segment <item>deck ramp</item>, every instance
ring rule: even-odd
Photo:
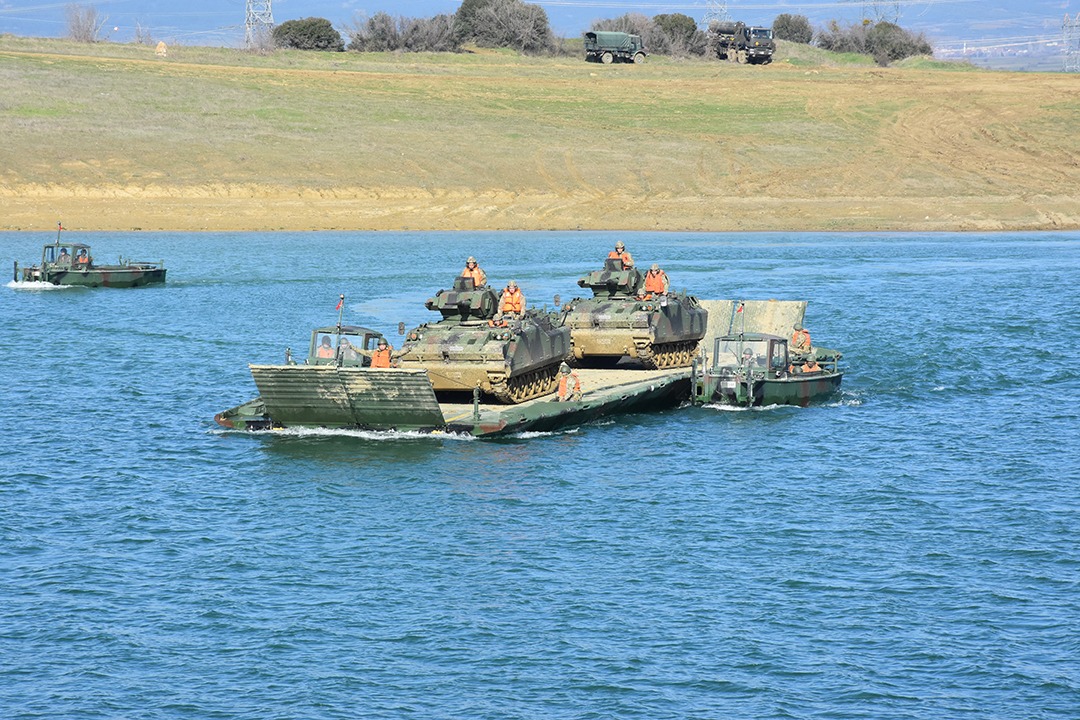
[[[790,337],[794,323],[803,323],[807,301],[799,300],[699,300],[700,304],[707,309],[709,314],[706,335],[702,343],[703,347],[712,348],[716,337],[741,332],[765,333],[786,337]],[[743,302],[743,313],[736,312],[739,302]]]
[[[250,369],[269,416],[283,425],[308,425],[332,427],[356,426],[373,429],[421,428],[436,428],[444,425],[444,419],[426,372],[422,370],[321,366],[250,365]]]

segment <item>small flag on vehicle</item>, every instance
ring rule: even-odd
[[[342,308],[344,299],[344,294],[339,295],[339,300],[335,308],[335,310],[339,310]]]

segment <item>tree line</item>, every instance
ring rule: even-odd
[[[566,40],[555,37],[543,7],[520,0],[463,0],[455,13],[423,18],[411,18],[380,12],[353,20],[344,29],[349,43],[328,19],[313,17],[284,21],[263,38],[258,49],[289,48],[306,50],[376,52],[460,52],[467,44],[492,48],[510,48],[523,54],[544,55],[569,54]],[[870,55],[881,65],[913,55],[932,54],[932,47],[925,37],[888,22],[864,22],[843,26],[834,20],[815,30],[805,16],[784,13],[777,16],[772,25],[776,39],[817,46],[826,50]],[[677,57],[706,56],[717,52],[708,33],[700,29],[695,19],[680,13],[661,14],[650,17],[637,13],[628,13],[619,17],[594,21],[591,30],[622,31],[640,36],[649,53]],[[104,22],[93,6],[69,5],[67,11],[69,38],[94,43]],[[145,36],[140,42],[149,42],[149,32]]]

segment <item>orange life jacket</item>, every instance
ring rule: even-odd
[[[580,393],[581,389],[580,377],[575,373],[571,372],[572,373],[566,374],[560,373],[558,389],[558,398],[565,398],[568,394],[569,383],[572,378],[574,381],[572,393]]]
[[[486,283],[486,274],[477,266],[470,269],[467,265],[460,275],[463,277],[468,277],[473,279],[474,287],[480,287]]]
[[[524,309],[525,301],[520,289],[516,289],[512,291],[506,288],[503,292],[500,304],[500,312],[505,313],[509,312],[514,313],[522,313]]]
[[[803,372],[814,372],[821,371],[821,367],[814,361],[808,361],[803,364],[801,368]]]
[[[804,329],[793,332],[791,339],[791,345],[793,349],[800,350],[809,350],[811,346],[811,338],[809,332]]]
[[[645,284],[645,291],[652,293],[662,293],[666,292],[666,274],[662,271],[655,271],[650,270],[646,273]]]
[[[631,255],[627,252],[620,253],[614,250],[609,252],[608,259],[619,259],[622,261],[624,268],[629,268],[633,266],[633,261]]]
[[[334,348],[330,346],[320,345],[317,350],[317,358],[333,358],[335,354]]]
[[[508,322],[504,319],[499,320],[498,322],[493,318],[488,321],[489,327],[508,327]]]
[[[391,350],[389,346],[384,349],[376,349],[371,357],[371,368],[389,368],[391,359]]]

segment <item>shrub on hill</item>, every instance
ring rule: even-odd
[[[541,6],[517,0],[464,0],[455,14],[455,35],[459,43],[474,42],[481,47],[510,48],[526,54],[554,53],[557,46],[546,12]]]
[[[73,40],[80,42],[93,43],[98,41],[101,29],[108,18],[99,16],[95,6],[84,6],[76,4],[69,4],[65,10],[68,36]]]
[[[647,51],[653,54],[681,56],[694,55],[702,55],[706,53],[707,39],[705,33],[699,30],[692,18],[681,14],[659,15],[651,18],[638,13],[628,13],[622,16],[594,21],[591,30],[623,32],[640,36]]]
[[[379,12],[369,18],[357,20],[345,31],[351,38],[347,49],[362,52],[381,52],[394,51],[417,52],[455,52],[461,49],[454,32],[454,17],[450,15],[439,15],[429,18],[392,17],[384,12]]]
[[[704,55],[706,51],[707,40],[705,34],[699,29],[695,20],[689,16],[679,13],[657,15],[653,17],[653,22],[665,37],[668,45],[668,54],[679,57],[690,55]]]
[[[282,48],[291,48],[305,50],[344,51],[344,42],[339,32],[335,30],[329,20],[322,18],[310,17],[303,19],[286,21],[275,27],[272,32],[272,37],[276,46]]]
[[[878,64],[884,66],[893,61],[916,55],[931,55],[933,51],[931,46],[922,34],[915,34],[889,22],[870,23],[866,21],[843,28],[834,20],[818,31],[815,39],[818,46],[824,49],[836,52],[849,52],[873,56]]]
[[[774,38],[802,44],[809,44],[813,39],[813,29],[807,17],[802,15],[794,15],[785,13],[777,16],[773,23]]]

